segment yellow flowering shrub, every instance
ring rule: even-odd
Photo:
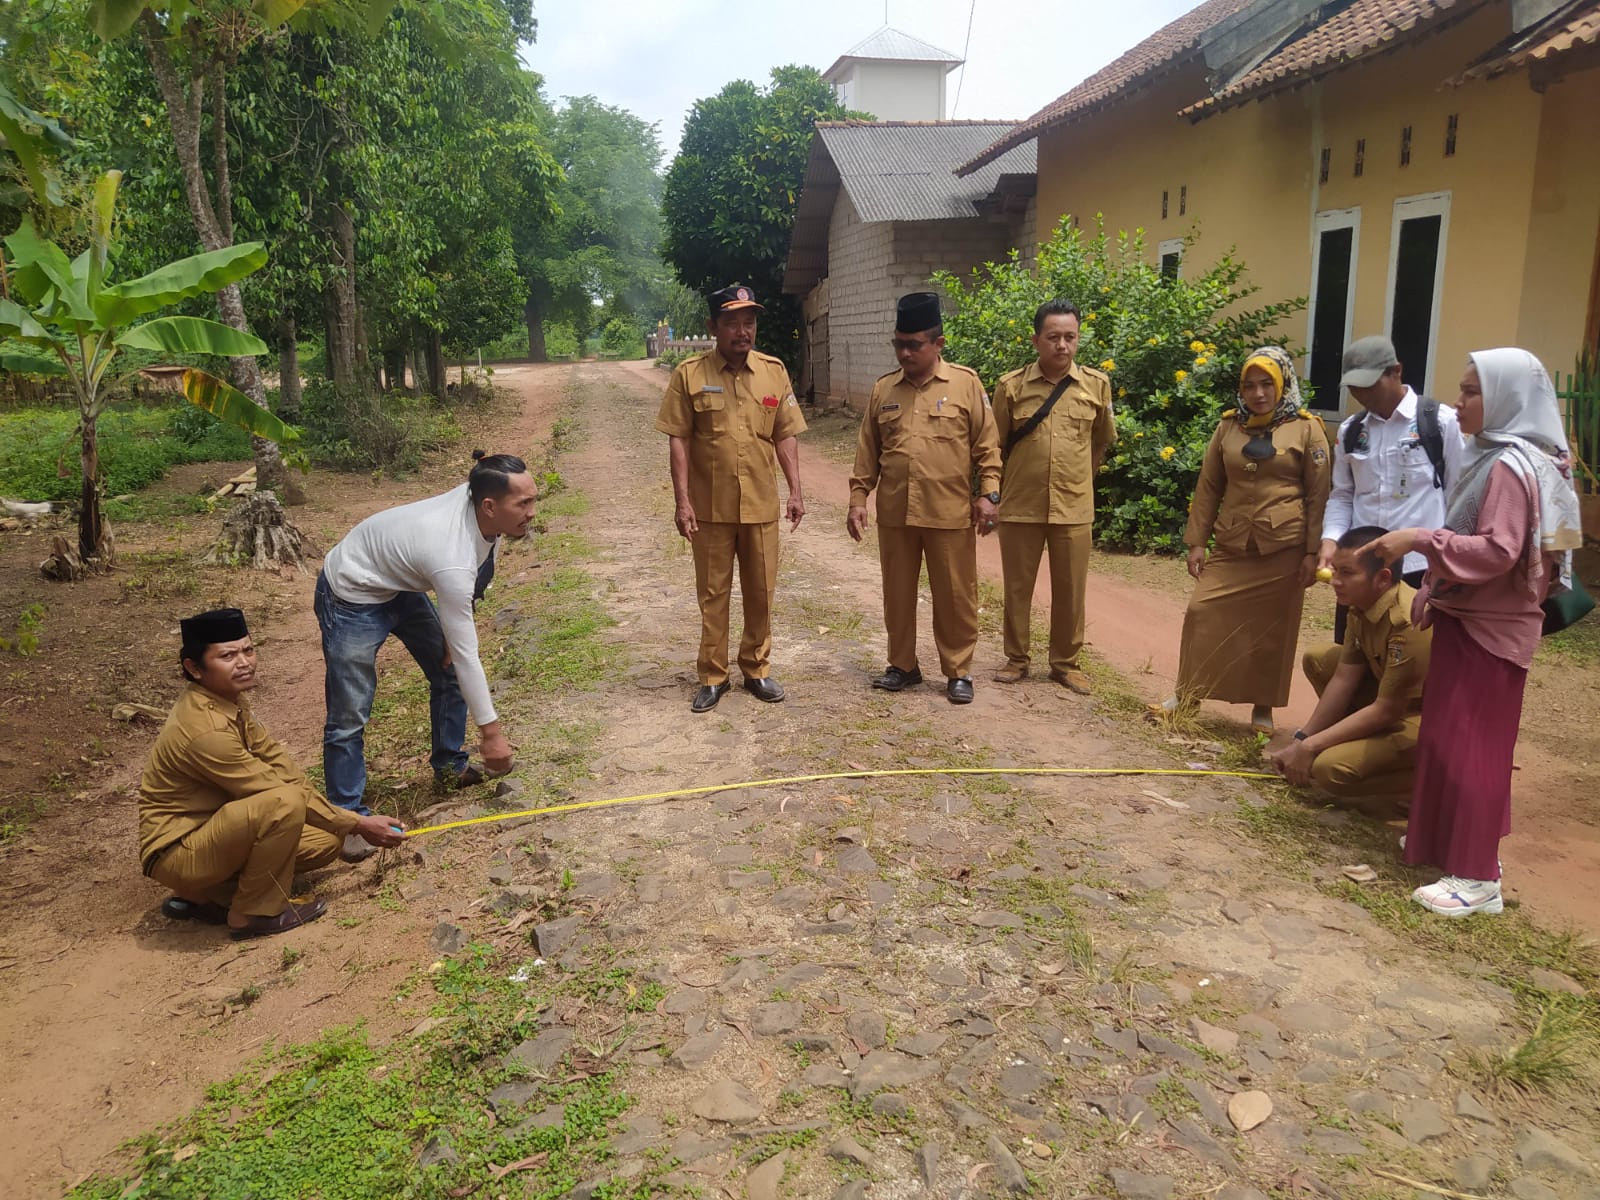
[[[1064,218],[1029,269],[1013,251],[1005,262],[988,264],[964,276],[938,272],[934,281],[949,297],[945,322],[947,358],[975,369],[991,390],[1001,375],[1034,360],[1032,341],[1013,335],[1031,327],[1033,312],[1044,300],[1060,297],[1077,302],[1083,310],[1078,360],[1112,375],[1119,437],[1097,477],[1096,538],[1103,545],[1136,550],[1182,552],[1181,535],[1202,455],[1222,411],[1237,404],[1237,375],[1248,353],[1274,339],[1269,332],[1287,316],[1305,307],[1301,299],[1246,309],[1240,302],[1254,294],[1242,264],[1228,254],[1203,271],[1199,259],[1185,255],[1185,278],[1164,278],[1147,250],[1142,231],[1110,237],[1100,221],[1090,235]]]

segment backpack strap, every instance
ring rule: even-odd
[[[1345,428],[1343,440],[1343,451],[1347,456],[1355,453],[1364,424],[1366,414],[1364,410],[1354,417]]]
[[[1445,464],[1442,428],[1439,416],[1439,403],[1436,399],[1424,396],[1419,398],[1418,413],[1418,435],[1433,469],[1433,487],[1440,489],[1445,488],[1444,468]]]

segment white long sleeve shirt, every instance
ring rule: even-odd
[[[1433,468],[1419,435],[1417,417],[1419,398],[1409,386],[1393,414],[1386,420],[1368,412],[1354,414],[1343,421],[1334,440],[1333,485],[1324,515],[1322,539],[1336,541],[1352,528],[1375,526],[1390,531],[1406,527],[1443,528],[1448,490],[1459,476],[1463,444],[1455,409],[1442,403],[1438,412],[1444,452],[1444,488],[1433,487]],[[1361,415],[1365,419],[1354,452],[1345,454],[1347,428]],[[1401,569],[1407,573],[1424,570],[1428,562],[1422,554],[1409,553]]]
[[[485,539],[479,531],[465,483],[444,494],[379,512],[359,523],[325,557],[322,570],[335,597],[351,604],[382,604],[403,592],[433,592],[460,688],[474,721],[481,727],[497,719],[479,651],[472,604],[477,571],[495,549],[499,539]]]

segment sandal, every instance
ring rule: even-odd
[[[1273,709],[1269,706],[1257,705],[1252,708],[1250,726],[1253,732],[1264,734],[1270,737],[1275,730],[1275,725],[1272,715]]]
[[[328,908],[325,900],[318,898],[304,904],[291,904],[277,916],[249,916],[246,926],[230,929],[230,936],[235,940],[243,940],[282,933],[300,926],[323,915]]]

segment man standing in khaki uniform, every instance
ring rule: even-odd
[[[734,284],[710,294],[708,328],[717,345],[714,350],[688,358],[675,369],[659,410],[655,428],[669,436],[676,528],[692,545],[702,629],[697,669],[700,686],[690,706],[695,714],[712,710],[729,688],[728,636],[733,564],[738,561],[745,627],[737,656],[746,689],[759,700],[776,703],[784,698],[784,687],[768,676],[771,645],[771,607],[777,579],[779,505],[774,471],[781,465],[790,493],[784,513],[796,530],[804,514],[796,435],[807,428],[781,360],[753,350],[760,306],[750,288]]]
[[[256,653],[241,611],[220,608],[182,620],[181,666],[189,682],[158,735],[141,779],[139,811],[140,857],[144,873],[176,893],[162,905],[167,917],[228,925],[235,939],[281,933],[322,915],[327,905],[321,898],[295,906],[290,896],[294,874],[327,865],[340,856],[343,838],[351,834],[374,846],[397,846],[403,839],[403,826],[391,817],[361,814],[331,805],[252,716],[243,694],[256,687]]]
[[[1116,436],[1108,376],[1075,363],[1081,323],[1077,307],[1061,298],[1040,305],[1033,318],[1037,362],[1002,376],[993,395],[993,412],[1004,461],[999,531],[1005,587],[1004,646],[1008,662],[993,676],[998,683],[1018,683],[1029,675],[1032,601],[1041,555],[1048,549],[1051,589],[1049,658],[1051,679],[1079,694],[1090,694],[1089,680],[1078,664],[1084,639],[1086,586],[1093,521],[1093,477]]]
[[[994,528],[999,501],[1000,458],[995,424],[985,392],[975,371],[942,360],[944,341],[938,296],[932,293],[912,293],[899,299],[893,346],[901,368],[877,380],[862,422],[851,482],[847,529],[858,543],[868,526],[867,497],[877,487],[878,536],[889,660],[886,672],[872,680],[873,687],[895,692],[923,682],[917,659],[917,592],[922,563],[926,562],[933,603],[933,631],[951,703],[970,704],[974,694],[970,671],[978,634],[975,532],[987,535]],[[979,474],[979,496],[972,496],[973,472]]]
[[[1343,646],[1336,644],[1305,653],[1302,667],[1320,696],[1317,708],[1287,746],[1270,756],[1274,768],[1296,785],[1314,784],[1322,791],[1337,798],[1370,803],[1388,800],[1406,808],[1411,793],[1423,692],[1430,659],[1432,630],[1417,629],[1409,620],[1415,591],[1401,580],[1401,563],[1384,564],[1374,555],[1361,555],[1361,548],[1383,536],[1385,529],[1367,526],[1349,530],[1340,537],[1332,557],[1333,587],[1339,603],[1349,606],[1347,635]]]

